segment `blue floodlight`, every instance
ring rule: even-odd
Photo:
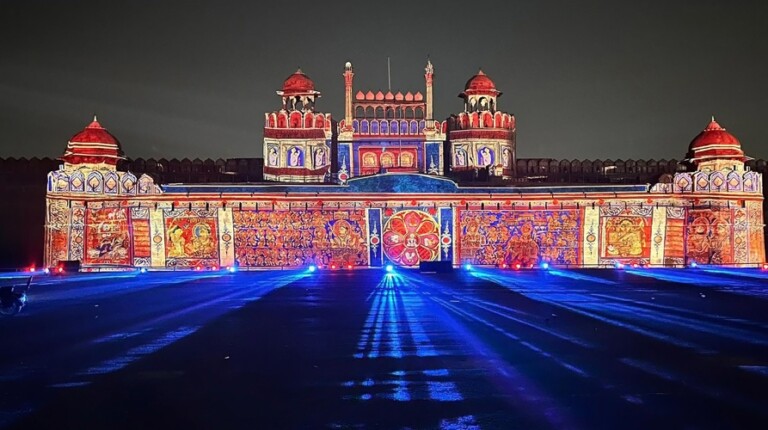
[[[615,264],[615,268],[619,269],[623,269],[624,268],[624,264],[620,262],[616,262]]]
[[[545,262],[541,263],[541,268],[545,270],[548,270],[549,266],[549,263],[548,262]]]
[[[691,262],[690,265],[691,268],[697,268],[698,264],[694,261],[695,262]]]
[[[468,271],[472,270],[472,265],[470,263],[466,263],[464,266],[464,269]]]
[[[394,271],[394,266],[391,264],[387,264],[385,268],[386,272],[390,273]]]
[[[318,268],[314,265],[310,265],[308,268],[308,271],[311,272],[315,272],[317,269]]]
[[[50,269],[48,268],[46,268],[42,271],[46,274],[49,274],[50,273]]]
[[[231,273],[235,273],[237,269],[236,270],[236,266],[231,266],[226,269]]]
[[[147,273],[147,269],[145,267],[141,267],[143,268],[140,268],[140,273]]]

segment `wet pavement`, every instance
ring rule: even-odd
[[[437,275],[401,270],[391,276],[380,270],[328,271],[220,272],[92,274],[36,278],[27,307],[19,315],[0,319],[0,428],[131,429],[144,428],[227,429],[650,429],[764,428],[768,411],[768,272],[705,268],[679,270],[666,269],[510,271],[476,269]]]

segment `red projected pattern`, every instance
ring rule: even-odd
[[[439,227],[435,220],[426,212],[415,210],[405,210],[394,214],[388,220],[384,230],[383,239],[384,253],[392,262],[404,266],[413,266],[418,265],[420,261],[433,261],[437,259],[439,251]]]

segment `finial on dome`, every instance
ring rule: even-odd
[[[93,122],[98,122],[97,116],[94,112],[93,118]]]
[[[478,72],[477,74],[480,75],[485,75],[485,74],[482,69],[482,67],[479,67]]]
[[[299,67],[298,65],[296,73],[299,74],[303,74],[303,70],[302,72],[300,65]]]

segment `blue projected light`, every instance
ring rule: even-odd
[[[386,265],[385,269],[387,273],[390,273],[394,271],[394,266],[390,264]]]
[[[691,268],[697,268],[698,264],[694,261],[695,262],[691,262],[690,265]]]
[[[317,269],[318,268],[314,265],[310,265],[308,268],[308,271],[311,272],[315,272]]]
[[[545,270],[548,270],[549,268],[549,264],[548,262],[545,262],[541,263],[541,268]]]
[[[143,266],[140,270],[140,273],[147,273],[147,269],[144,267]]]
[[[472,265],[470,263],[466,263],[464,266],[464,269],[468,271],[472,270]]]
[[[236,268],[235,266],[231,266],[226,269],[231,273],[235,273],[237,269]]]

